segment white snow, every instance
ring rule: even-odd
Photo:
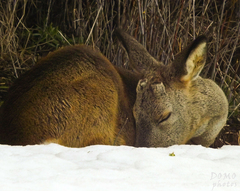
[[[213,149],[200,146],[182,145],[177,145],[166,148],[137,148],[125,146],[108,146],[98,145],[81,148],[67,148],[53,143],[48,145],[20,146],[14,146],[0,145],[0,191],[7,191],[104,191],[171,191],[236,191],[240,190],[240,146],[225,146],[220,149]],[[175,156],[168,156],[174,152]]]

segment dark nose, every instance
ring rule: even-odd
[[[152,145],[147,141],[145,141],[147,140],[142,138],[140,139],[137,138],[136,140],[135,147],[155,147]]]

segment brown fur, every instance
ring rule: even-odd
[[[139,76],[123,69],[117,69],[102,55],[97,51],[85,46],[70,46],[58,50],[50,54],[44,58],[33,68],[18,79],[10,89],[8,97],[2,106],[1,111],[0,140],[0,144],[20,145],[37,144],[53,142],[72,147],[81,147],[95,144],[122,145],[120,144],[134,145],[135,141],[135,124],[132,112],[133,105],[135,100],[135,90]]]
[[[139,74],[122,69],[115,68],[105,57],[95,50],[85,46],[71,46],[55,51],[39,62],[35,67],[19,78],[9,90],[9,95],[0,109],[0,144],[22,145],[48,143],[52,142],[71,147],[80,147],[96,144],[123,145],[122,144],[148,147],[153,146],[169,146],[175,144],[200,144],[206,146],[211,144],[226,122],[228,111],[228,104],[224,93],[213,81],[201,78],[199,75],[206,61],[206,37],[199,37],[179,54],[175,58],[174,62],[166,65],[155,60],[133,37],[118,29],[115,34],[123,44],[128,53],[131,65]]]

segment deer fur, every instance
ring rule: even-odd
[[[144,75],[138,84],[136,89],[137,95],[133,111],[136,122],[136,142],[135,146],[154,147],[165,147],[176,144],[200,144],[204,146],[210,146],[214,141],[226,122],[228,113],[228,103],[225,95],[218,85],[210,79],[205,79],[199,76],[199,75],[205,64],[207,56],[207,42],[206,37],[200,36],[195,40],[180,53],[175,56],[175,60],[171,63],[164,65],[160,62],[154,59],[143,47],[137,48],[132,46],[134,40],[127,35],[121,33],[120,39],[128,53],[130,59],[136,70]]]
[[[39,144],[52,142],[71,147],[80,147],[97,144],[116,145],[135,145],[135,122],[132,112],[135,99],[135,89],[140,76],[127,70],[115,68],[101,53],[89,47],[81,45],[69,46],[58,50],[41,59],[38,64],[19,78],[9,90],[7,98],[1,108],[0,139],[0,144],[20,145]]]
[[[0,144],[23,145],[48,143],[52,142],[71,147],[82,147],[96,144],[141,146],[148,147],[169,146],[175,144],[183,144],[187,143],[208,146],[212,143],[226,122],[228,110],[228,103],[222,90],[211,80],[201,78],[199,75],[205,63],[207,54],[206,43],[206,38],[202,36],[198,38],[178,55],[172,64],[165,65],[153,58],[142,45],[129,35],[121,30],[116,30],[115,34],[122,43],[128,53],[131,67],[136,71],[133,72],[115,67],[100,53],[92,48],[83,45],[69,46],[55,51],[39,61],[34,67],[19,78],[9,90],[7,97],[0,109]]]

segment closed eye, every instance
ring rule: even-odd
[[[162,119],[157,123],[159,124],[169,119],[171,115],[171,112]]]

